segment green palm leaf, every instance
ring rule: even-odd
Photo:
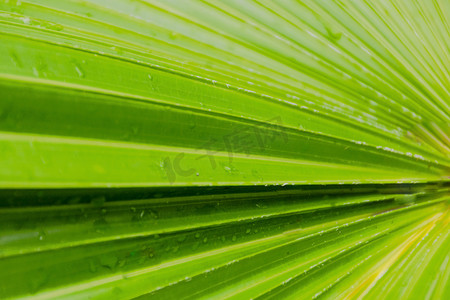
[[[397,299],[450,299],[450,211],[449,206],[450,130],[450,1],[440,0],[327,1],[323,0],[194,1],[98,0],[0,0],[0,152],[0,298],[191,299],[259,298],[284,299],[344,299],[352,298]]]

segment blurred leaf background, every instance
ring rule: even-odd
[[[391,0],[369,1],[345,0],[110,0],[0,0],[0,298],[67,299],[255,299],[352,299],[450,299],[450,211],[449,207],[450,145],[450,0]]]

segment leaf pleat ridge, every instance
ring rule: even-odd
[[[343,0],[115,0],[0,0],[0,299],[372,299],[450,299],[450,0],[393,0],[371,1]]]

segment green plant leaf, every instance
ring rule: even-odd
[[[128,299],[133,298],[178,299],[350,299],[450,299],[450,180],[450,2],[445,0],[385,0],[381,1],[333,0],[184,1],[176,0],[0,0],[0,232],[0,298]]]

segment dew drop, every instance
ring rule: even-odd
[[[83,78],[85,77],[84,71],[82,69],[77,63],[73,63],[75,67],[75,70],[78,76],[78,77]]]
[[[20,18],[24,24],[29,25],[31,23],[31,19],[30,18],[26,16],[27,17],[22,17]]]
[[[41,242],[42,241],[46,238],[46,235],[44,231],[40,231],[38,234],[38,238]]]
[[[22,68],[23,66],[23,65],[17,54],[13,51],[11,50],[9,53],[11,57],[12,61],[16,67]]]

